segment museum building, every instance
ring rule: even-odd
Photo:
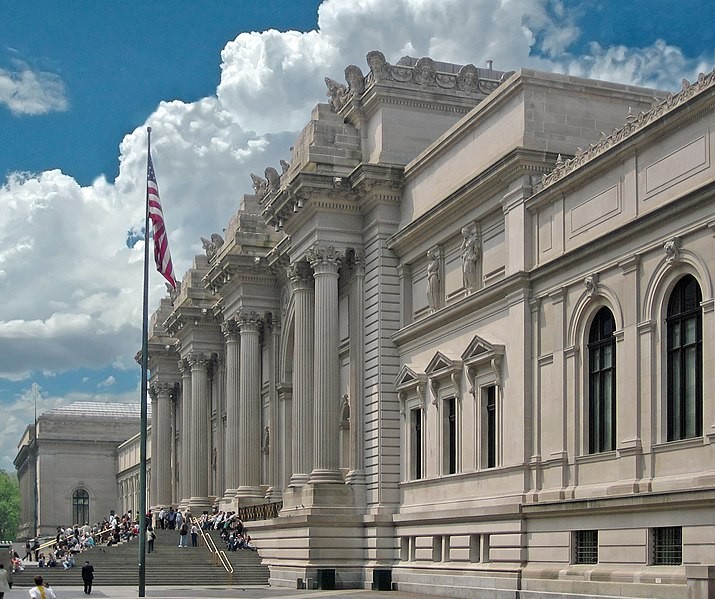
[[[673,93],[526,69],[510,73],[404,57],[393,65],[375,50],[367,55],[368,72],[350,64],[343,83],[326,77],[329,103],[317,105],[284,161],[252,177],[254,192],[237,199],[235,215],[202,241],[205,249],[151,317],[149,357],[152,409],[150,506],[191,508],[192,513],[265,505],[274,515],[249,527],[275,587],[334,581],[337,588],[383,587],[452,597],[595,597],[710,598],[715,592],[715,410],[713,405],[715,329],[712,268],[715,263],[715,70]]]

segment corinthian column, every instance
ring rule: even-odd
[[[179,368],[182,378],[182,388],[179,433],[180,452],[179,467],[179,500],[183,503],[187,502],[191,496],[190,481],[190,445],[191,433],[190,429],[191,413],[191,392],[192,386],[191,367],[187,358],[179,361]]]
[[[154,505],[159,508],[168,507],[171,503],[171,414],[170,397],[174,386],[165,382],[152,385],[152,460],[152,497]]]
[[[156,422],[158,413],[158,393],[156,384],[151,384],[147,390],[151,400],[151,427],[150,450],[151,461],[148,473],[149,479],[149,490],[147,504],[147,510],[156,504],[157,491],[156,486],[157,479],[156,474],[157,464],[156,460],[157,450]]]
[[[306,262],[298,262],[290,266],[288,273],[294,289],[295,323],[294,332],[293,379],[292,421],[292,474],[289,485],[296,486],[305,485],[312,469],[313,433],[313,381],[314,359],[313,353],[314,337],[314,283],[312,274]]]
[[[239,351],[238,326],[235,320],[228,320],[221,325],[226,341],[226,416],[225,461],[225,482],[226,488],[223,500],[228,501],[232,500],[235,495],[239,477],[238,472],[239,432],[238,428],[239,416]]]
[[[207,508],[209,503],[208,495],[209,443],[209,392],[207,371],[208,367],[208,359],[205,354],[193,353],[189,357],[191,368],[191,396],[192,400],[191,409],[190,436],[190,505],[196,514],[201,509]]]
[[[251,311],[240,315],[238,319],[240,332],[240,353],[241,369],[239,399],[239,416],[238,487],[236,495],[240,502],[246,499],[256,499],[264,497],[260,490],[261,477],[261,407],[260,384],[261,380],[259,335],[261,322],[256,312]]]
[[[339,333],[338,310],[338,283],[340,259],[338,252],[332,247],[323,247],[315,246],[308,254],[315,278],[315,305],[314,422],[315,445],[314,452],[314,466],[309,479],[309,483],[343,483],[342,475],[339,469],[339,432],[338,428],[339,414]]]

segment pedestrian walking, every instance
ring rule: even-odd
[[[85,561],[85,563],[82,569],[81,573],[84,585],[84,593],[88,595],[91,593],[94,576],[94,569],[89,561]]]
[[[34,577],[35,586],[29,590],[29,595],[30,599],[57,599],[56,595],[52,589],[51,589],[49,584],[44,582],[43,577],[38,575]]]
[[[198,541],[199,527],[194,523],[191,527],[191,541],[192,547],[197,547],[198,545]]]
[[[184,522],[179,529],[180,533],[179,547],[188,547],[187,541],[188,539],[188,525]]]
[[[154,543],[156,536],[155,532],[154,532],[153,528],[149,528],[147,532],[147,541],[148,553],[152,553],[154,549]]]

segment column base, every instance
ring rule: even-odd
[[[191,513],[192,517],[200,517],[203,511],[211,511],[211,507],[212,503],[208,497],[191,497],[186,505],[186,509]]]
[[[239,486],[235,494],[235,498],[238,502],[240,506],[253,505],[260,503],[264,503],[265,501],[264,493],[259,486]]]
[[[343,474],[339,470],[323,469],[315,469],[310,473],[309,484],[344,484]]]
[[[354,508],[352,488],[342,482],[338,483],[330,483],[322,482],[319,484],[314,484],[310,483],[302,489],[302,498],[303,506],[311,510],[315,508],[345,508],[350,509]]]
[[[289,486],[293,487],[298,486],[302,486],[308,483],[310,476],[309,474],[298,473],[292,475],[290,481]]]

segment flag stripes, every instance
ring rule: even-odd
[[[159,273],[163,275],[172,287],[176,289],[176,282],[168,243],[168,239],[159,194],[158,186],[151,156],[151,151],[149,147],[148,151],[147,172],[147,204],[149,216],[152,224],[152,229],[154,241],[154,254],[156,266]]]

